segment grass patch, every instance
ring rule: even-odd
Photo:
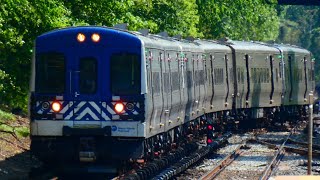
[[[5,112],[1,110],[0,111],[0,122],[5,122],[12,121],[16,120],[15,116],[13,114]]]
[[[14,115],[10,113],[5,112],[1,110],[0,111],[0,131],[1,131],[9,133],[13,133],[18,137],[27,137],[30,133],[29,127],[20,126],[18,127],[10,126],[9,123],[11,121],[16,121],[16,119]]]
[[[18,127],[14,129],[15,134],[19,137],[25,137],[29,136],[30,132],[29,128],[27,127]]]

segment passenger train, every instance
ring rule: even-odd
[[[206,124],[214,124],[214,130],[232,128],[254,124],[257,119],[272,122],[282,121],[305,114],[309,103],[309,95],[314,91],[314,62],[308,50],[295,46],[271,43],[236,41],[225,39],[217,41],[175,37],[170,37],[163,33],[159,35],[149,34],[147,30],[135,32],[117,28],[90,26],[72,27],[55,30],[36,37],[33,53],[30,101],[29,105],[31,124],[31,152],[45,162],[109,162],[116,163],[129,160],[150,159],[182,143],[185,136],[206,131]],[[209,136],[206,143],[213,143]]]

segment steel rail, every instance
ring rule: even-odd
[[[290,137],[293,133],[295,131],[296,127],[295,127],[291,129],[290,133],[285,140],[278,149],[278,150],[275,154],[273,158],[266,168],[265,169],[262,175],[263,176],[260,176],[259,180],[267,180],[272,173],[274,169],[276,169],[277,166],[280,162],[284,155],[285,151],[285,145]],[[272,144],[268,143],[270,147],[270,145]]]
[[[289,138],[288,141],[289,143],[298,144],[303,146],[307,148],[308,148],[308,143],[297,141]],[[314,144],[312,145],[312,149],[320,150],[320,145]]]
[[[285,146],[283,147],[287,152],[291,152],[296,153],[302,155],[306,155],[308,154],[308,150],[303,148],[289,147],[291,146]],[[250,141],[252,141],[268,146],[269,148],[278,149],[279,147],[278,145],[263,141],[255,139],[251,139]],[[319,157],[320,155],[320,151],[316,150],[311,151],[313,152],[313,156],[315,157]],[[303,144],[295,143],[303,146],[306,146]],[[289,140],[288,141],[289,143]]]
[[[214,178],[215,177],[223,170],[235,160],[243,151],[241,149],[246,145],[242,144],[241,144],[231,153],[222,160],[211,170],[205,174],[199,179],[204,180],[209,180]]]

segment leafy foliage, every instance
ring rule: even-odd
[[[102,1],[94,0],[90,1],[84,0],[67,1],[66,6],[71,10],[73,19],[78,23],[83,22],[93,25],[97,25],[114,26],[115,24],[128,23],[130,30],[138,30],[144,28],[148,28],[153,34],[162,31],[166,31],[172,35],[177,34],[197,36],[199,34],[196,26],[199,20],[199,16],[197,14],[197,10],[195,0],[178,0],[174,1],[168,0],[118,0]]]
[[[33,1],[23,0],[3,0],[0,7],[0,71],[1,69],[0,76],[0,86],[3,86],[4,90],[0,95],[0,104],[6,104],[12,107],[19,107],[26,110],[29,79],[30,74],[31,60],[32,53],[30,52],[32,48],[35,37],[44,32],[57,28],[67,26],[71,24],[71,20],[69,16],[70,13],[59,0],[37,0]]]
[[[284,6],[278,8],[278,13],[281,20],[280,31],[279,36],[277,40],[278,42],[291,44],[298,45],[307,49],[311,51],[316,60],[316,64],[315,69],[320,69],[320,54],[319,50],[320,46],[320,8],[313,6],[305,6],[307,7],[299,6]],[[316,70],[316,81],[320,81],[320,75]]]
[[[249,0],[245,1],[241,0],[197,0],[198,10],[200,17],[199,30],[208,38],[219,38],[228,37],[232,39],[243,40],[275,40],[278,34],[279,22],[274,5],[269,5],[265,4],[263,0]]]

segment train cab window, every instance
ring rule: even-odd
[[[42,53],[37,55],[36,60],[36,92],[41,93],[63,93],[65,90],[65,58],[63,54],[59,53]]]
[[[92,94],[96,92],[97,86],[97,60],[94,58],[81,58],[80,61],[80,67],[79,89],[80,93],[88,94]]]
[[[113,95],[131,95],[140,94],[141,90],[141,65],[139,60],[139,56],[137,54],[127,53],[121,53],[117,54],[113,54],[111,57],[110,64],[111,90]]]

